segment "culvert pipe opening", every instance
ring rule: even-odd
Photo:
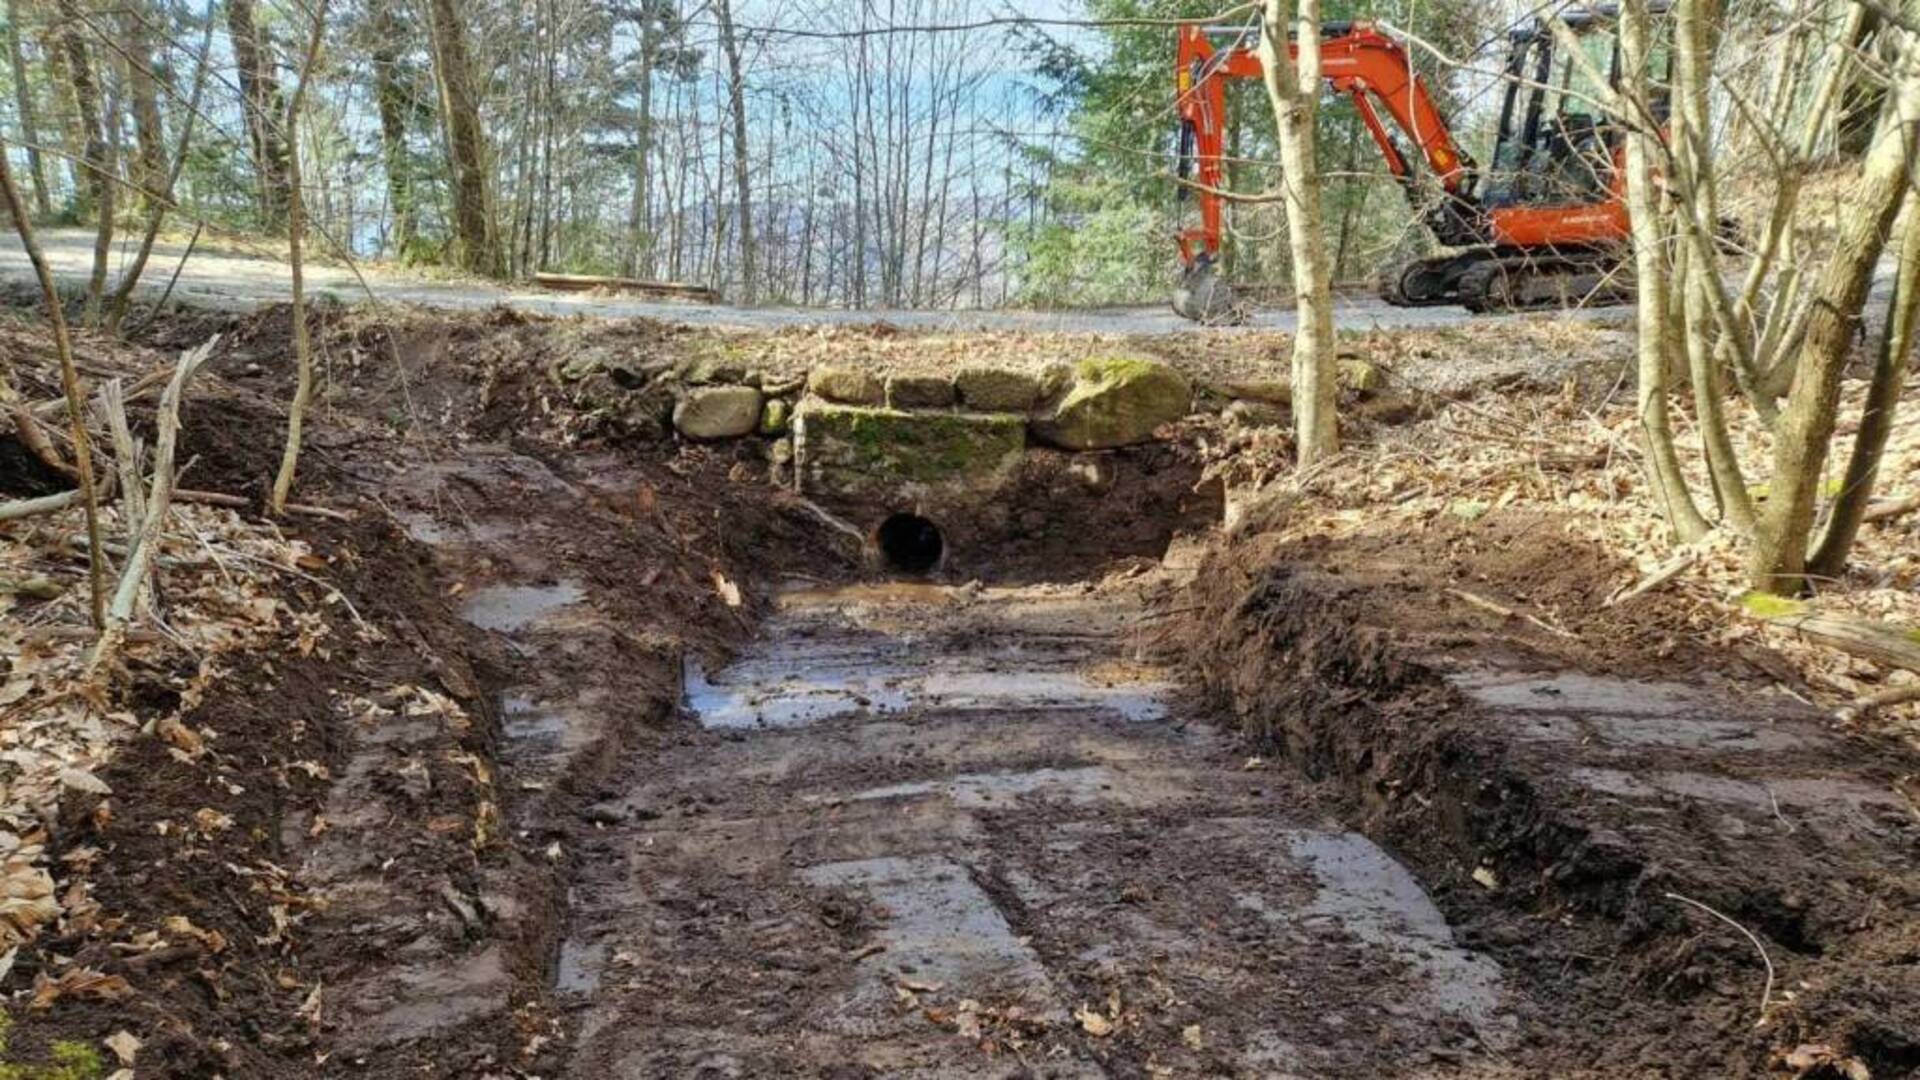
[[[907,513],[897,513],[888,517],[879,525],[875,535],[882,562],[889,570],[912,574],[926,574],[938,566],[944,554],[945,542],[939,528],[931,521],[918,515]]]

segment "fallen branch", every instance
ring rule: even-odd
[[[144,495],[140,481],[140,447],[131,434],[120,379],[109,379],[100,389],[99,410],[104,416],[114,447],[116,472],[120,487],[125,540],[131,545],[136,530],[145,517]]]
[[[1882,665],[1920,672],[1920,631],[1842,613],[1814,610],[1804,602],[1751,591],[1741,598],[1741,604],[1748,614],[1766,623],[1790,629],[1808,638]]]
[[[179,426],[179,410],[187,382],[207,359],[218,340],[217,335],[200,346],[182,353],[158,408],[158,429],[151,485],[146,501],[146,515],[136,536],[129,542],[130,556],[117,584],[107,616],[107,623],[89,661],[89,670],[95,670],[118,648],[163,536],[174,483],[173,469]]]
[[[1446,588],[1446,592],[1474,606],[1505,618],[1517,618],[1522,619],[1550,633],[1567,638],[1574,638],[1578,635],[1551,624],[1537,617],[1471,592],[1456,588]]]
[[[1689,905],[1706,913],[1734,928],[1749,940],[1761,957],[1766,970],[1766,979],[1760,1001],[1761,1022],[1764,1022],[1771,1003],[1771,994],[1775,979],[1775,968],[1766,949],[1757,936],[1732,918],[1701,902],[1677,893],[1667,892],[1665,898]]]
[[[1902,498],[1878,503],[1869,507],[1863,516],[1862,521],[1872,523],[1881,523],[1888,522],[1920,509],[1920,493],[1915,493]]]
[[[1863,698],[1854,703],[1852,710],[1855,716],[1864,717],[1883,709],[1920,700],[1920,682],[1908,685],[1891,688]]]
[[[1700,556],[1697,548],[1684,551],[1656,569],[1636,584],[1614,594],[1602,605],[1608,607],[1624,603],[1656,589],[1677,577],[1696,562]]]
[[[78,488],[52,495],[0,503],[0,522],[16,520],[67,509],[82,499],[83,494]]]
[[[33,456],[51,470],[63,476],[70,477],[75,475],[73,466],[66,461],[52,441],[45,429],[41,427],[29,409],[16,406],[10,412],[16,435]],[[64,406],[64,398],[56,403]]]
[[[237,509],[253,509],[257,505],[255,501],[246,497],[227,493],[188,489],[176,489],[173,494],[175,501],[194,504],[219,506]],[[284,509],[290,513],[341,521],[353,521],[355,516],[350,512],[312,504],[288,502]]]

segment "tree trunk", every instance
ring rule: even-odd
[[[1292,379],[1298,467],[1308,467],[1338,451],[1334,338],[1328,262],[1322,228],[1320,188],[1315,155],[1315,127],[1321,75],[1319,51],[1320,0],[1297,0],[1298,63],[1288,45],[1288,0],[1265,0],[1260,49],[1265,84],[1278,128],[1297,323],[1292,352]]]
[[[144,272],[166,214],[173,201],[173,193],[188,157],[206,83],[212,63],[210,50],[213,24],[210,18],[204,29],[199,51],[195,81],[179,127],[178,144],[170,167],[162,178],[157,198],[149,198],[147,224],[135,256],[118,281],[108,304],[106,327],[108,334],[117,334],[130,307],[133,292]]]
[[[1882,458],[1904,389],[1917,316],[1920,312],[1920,201],[1909,196],[1901,237],[1896,285],[1888,306],[1887,321],[1841,489],[1835,501],[1825,533],[1810,562],[1810,570],[1819,577],[1840,577],[1869,506]]]
[[[166,141],[158,99],[159,93],[154,61],[150,10],[138,0],[128,0],[120,15],[137,152],[133,168],[128,169],[132,183],[142,191],[150,210],[168,172]]]
[[[37,126],[34,101],[19,30],[21,3],[17,0],[6,0],[7,39],[6,43],[13,77],[19,126],[25,143],[35,212],[44,217],[51,214],[51,202],[44,160],[38,147],[40,139]]]
[[[35,237],[28,213],[14,182],[5,144],[0,142],[0,198],[12,219],[22,244],[35,271],[47,308],[62,380],[81,499],[84,503],[89,553],[90,611],[93,624],[97,629],[105,625],[105,599],[104,560],[90,441],[85,421],[85,396],[81,388],[64,313],[51,272]]]
[[[742,303],[753,304],[756,297],[757,247],[751,205],[750,155],[747,137],[747,117],[744,99],[744,76],[740,43],[735,32],[730,0],[715,0],[714,8],[719,24],[722,48],[728,64],[728,92],[732,131],[733,170],[737,197],[737,212],[742,268]]]
[[[1693,502],[1675,452],[1670,419],[1667,386],[1669,368],[1675,357],[1668,310],[1670,282],[1665,240],[1667,230],[1656,183],[1657,134],[1641,123],[1635,102],[1647,103],[1647,67],[1650,48],[1650,26],[1645,0],[1631,0],[1622,10],[1620,28],[1624,98],[1615,102],[1616,110],[1631,123],[1626,139],[1627,198],[1636,273],[1638,348],[1637,381],[1638,412],[1649,463],[1648,477],[1671,529],[1680,542],[1692,542],[1710,529]]]
[[[407,146],[408,119],[411,108],[411,88],[401,74],[401,62],[407,42],[407,27],[392,5],[395,0],[370,0],[369,13],[373,45],[371,51],[375,102],[380,124],[383,161],[391,220],[389,235],[390,247],[405,262],[410,262],[414,253],[417,225],[414,174]]]
[[[634,158],[633,189],[629,210],[627,244],[621,263],[629,276],[641,276],[652,272],[653,250],[651,199],[651,157],[653,150],[652,96],[654,71],[659,45],[659,23],[661,14],[653,0],[642,0],[639,13],[640,35],[638,86],[639,99],[636,111],[636,146]]]
[[[462,14],[455,0],[428,0],[435,73],[439,87],[453,181],[455,262],[460,268],[487,276],[501,276],[503,265],[488,205],[488,156],[485,132],[479,117],[479,103]]]
[[[87,291],[85,319],[90,323],[98,319],[105,287],[115,211],[115,194],[113,165],[92,58],[78,31],[84,17],[76,0],[59,0],[59,10],[63,23],[61,35],[85,144],[84,158],[92,204],[96,215],[96,227],[92,266]]]
[[[285,220],[289,167],[287,149],[278,126],[284,109],[269,47],[255,24],[254,0],[228,0],[227,18],[259,190],[260,211],[265,227],[277,230]]]
[[[289,149],[288,232],[291,285],[291,319],[297,378],[295,392],[289,409],[287,435],[281,462],[271,489],[270,509],[275,515],[284,514],[296,474],[302,444],[304,417],[312,393],[313,375],[304,288],[304,237],[307,217],[302,198],[298,140],[299,111],[323,41],[328,0],[316,0],[311,34],[289,106],[283,119],[285,143]]]
[[[1752,587],[1767,592],[1786,593],[1801,590],[1820,479],[1835,424],[1840,380],[1877,261],[1904,194],[1914,156],[1914,125],[1920,118],[1920,64],[1911,35],[1901,34],[1891,93],[1896,113],[1874,138],[1858,180],[1841,205],[1848,208],[1840,222],[1836,244],[1819,277],[1810,314],[1798,348],[1787,405],[1777,426],[1772,479],[1749,570]]]

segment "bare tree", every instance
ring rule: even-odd
[[[328,0],[317,0],[313,9],[311,33],[299,71],[298,80],[281,123],[285,142],[289,150],[288,231],[292,299],[291,314],[297,376],[295,393],[289,408],[287,436],[282,458],[272,489],[270,508],[275,515],[284,513],[295,478],[301,446],[304,417],[312,393],[313,373],[304,289],[304,236],[306,228],[306,210],[303,202],[298,133],[299,113],[323,43]]]
[[[745,85],[740,43],[735,31],[730,0],[714,0],[714,8],[719,21],[722,48],[727,60],[728,97],[732,127],[732,147],[742,267],[742,300],[750,305],[755,301],[757,251],[752,207]]]
[[[489,158],[486,133],[479,114],[479,97],[467,40],[464,17],[457,0],[428,0],[427,7],[447,150],[452,173],[457,264],[464,269],[495,277],[504,272],[504,263],[490,209],[488,189]]]
[[[13,177],[6,144],[0,142],[0,194],[38,279],[52,328],[68,415],[69,433],[74,449],[74,465],[85,510],[89,558],[90,614],[95,629],[105,626],[105,567],[90,439],[85,422],[85,394],[81,387],[63,308],[50,270],[36,238],[26,207]]]
[[[45,164],[40,150],[36,108],[20,33],[21,5],[19,0],[6,0],[7,48],[13,77],[17,115],[21,136],[25,143],[35,210],[42,216],[51,214],[51,203]]]
[[[1319,49],[1320,0],[1265,0],[1259,49],[1264,81],[1278,130],[1297,323],[1292,349],[1292,397],[1295,420],[1298,466],[1306,468],[1338,451],[1334,330],[1331,304],[1330,275],[1322,223],[1320,189],[1315,153],[1315,129],[1321,77]],[[1289,47],[1289,7],[1293,8],[1297,53]]]
[[[271,59],[271,48],[256,24],[254,0],[227,0],[227,17],[230,44],[233,50],[257,183],[260,212],[269,228],[277,228],[284,220],[290,171],[289,152],[278,126],[284,108],[278,80]]]
[[[107,276],[107,264],[112,240],[115,201],[114,170],[106,122],[90,51],[79,34],[85,18],[76,0],[58,0],[62,23],[60,34],[85,146],[83,157],[96,224],[93,260],[86,295],[85,318],[90,323],[98,319]]]

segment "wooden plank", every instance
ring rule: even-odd
[[[649,281],[637,279],[603,276],[563,274],[540,272],[534,275],[535,283],[544,288],[562,291],[586,291],[603,288],[612,290],[686,299],[709,303],[717,302],[718,296],[709,286],[686,283]]]

